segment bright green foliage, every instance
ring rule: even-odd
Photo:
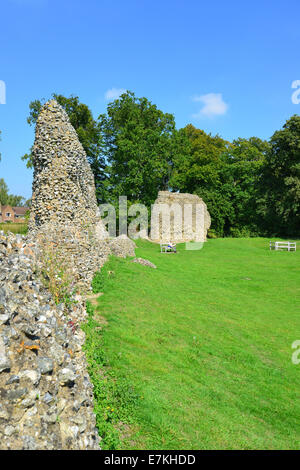
[[[104,319],[95,313],[91,304],[87,302],[88,321],[81,327],[86,334],[85,351],[88,362],[88,371],[94,387],[95,409],[97,428],[102,439],[101,444],[101,449],[115,449],[120,448],[122,435],[126,435],[128,429],[133,423],[133,418],[140,399],[140,397],[136,392],[131,383],[126,377],[116,379],[114,371],[109,366],[106,352],[103,347],[102,338],[102,330],[105,323]],[[114,277],[109,269],[109,265],[107,264],[102,267],[100,272],[96,273],[93,282],[93,293],[99,293]]]
[[[260,213],[266,231],[275,235],[281,234],[287,236],[297,236],[300,232],[300,116],[294,115],[285,123],[282,129],[274,133],[270,141],[271,149],[267,156],[266,162],[263,169],[263,174],[261,180],[261,191],[262,195]]]
[[[137,98],[133,93],[128,91],[119,98],[108,105],[107,114],[99,116],[99,126],[104,144],[104,154],[108,164],[109,179],[104,183],[108,194],[109,202],[117,201],[120,196],[127,196],[132,203],[142,202],[148,206],[156,199],[158,191],[167,188],[170,169],[170,162],[174,148],[172,138],[175,132],[174,116],[161,111],[145,98]]]
[[[248,139],[240,139],[235,140],[228,146],[228,150],[224,155],[224,164],[221,168],[219,173],[221,184],[219,188],[225,200],[230,207],[229,211],[223,211],[226,215],[223,230],[224,235],[239,236],[246,236],[260,234],[260,222],[257,215],[257,200],[259,196],[258,189],[258,183],[264,161],[269,149],[269,143],[258,138],[252,137]]]
[[[17,206],[22,206],[26,205],[25,200],[22,196],[13,195],[9,194],[9,190],[8,187],[3,178],[0,178],[0,204],[4,205]]]
[[[182,152],[174,155],[173,166],[170,182],[170,186],[175,190],[179,190],[180,192],[195,193],[202,197],[207,206],[212,218],[212,229],[216,231],[218,235],[223,235],[226,222],[231,217],[232,209],[230,200],[223,189],[223,182],[220,175],[221,171],[224,166],[223,157],[225,153],[228,149],[229,143],[218,136],[212,136],[190,124],[177,132],[181,139],[181,146]]]
[[[178,132],[188,140],[189,144],[185,146],[184,156],[174,157],[174,167],[170,183],[173,188],[183,192],[196,193],[205,201],[212,218],[212,228],[221,236],[227,235],[236,236],[246,236],[260,232],[257,226],[256,203],[259,176],[264,159],[269,147],[268,143],[257,138],[253,137],[249,139],[238,139],[230,143],[224,140],[219,136],[213,136],[189,124],[183,129]]]
[[[228,147],[229,143],[217,135],[206,134],[203,130],[198,129],[190,124],[179,131],[183,139],[185,138],[186,144],[184,154],[174,155],[174,167],[170,183],[173,189],[178,189],[182,192],[187,192],[194,193],[199,188],[208,188],[217,187],[218,183],[218,171],[222,164],[222,156]]]
[[[8,196],[8,187],[3,178],[1,178],[0,181],[0,202],[2,205],[6,205],[7,204]]]
[[[105,267],[106,272],[101,281],[101,290],[104,294],[99,298],[99,305],[86,329],[86,350],[96,389],[97,421],[105,448],[138,449],[299,449],[300,431],[299,423],[300,409],[299,395],[300,381],[300,366],[292,363],[292,343],[299,338],[300,320],[297,305],[300,298],[298,269],[300,252],[277,252],[269,250],[269,239],[226,239],[208,240],[201,251],[187,251],[179,244],[177,255],[162,255],[158,245],[138,240],[136,255],[150,260],[158,266],[156,270],[134,263],[129,259],[111,258]]]

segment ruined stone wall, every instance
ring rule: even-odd
[[[151,240],[155,242],[177,242],[177,243],[193,241],[206,241],[207,232],[211,223],[211,219],[205,203],[199,196],[186,193],[174,193],[167,191],[160,191],[154,205],[156,210],[161,210],[161,217],[154,217],[155,211],[152,209],[152,221]],[[164,227],[163,220],[164,208],[170,215],[168,227]],[[179,209],[178,213],[181,218],[176,216],[174,212],[171,210],[172,206]],[[190,206],[190,213],[191,217],[185,217],[189,213],[184,211]],[[199,217],[201,224],[196,224],[197,217]]]
[[[43,107],[36,122],[35,140],[33,148],[33,161],[34,169],[32,203],[29,225],[29,237],[39,241],[41,256],[50,245],[56,247],[57,256],[67,259],[76,281],[83,288],[89,288],[94,272],[103,265],[110,251],[106,233],[101,224],[96,201],[94,178],[84,150],[66,112],[55,100],[50,100]]]
[[[88,374],[85,356],[82,350],[85,336],[79,325],[86,315],[84,303],[78,295],[68,307],[62,304],[56,305],[48,290],[44,287],[35,268],[36,244],[28,241],[25,236],[0,233],[0,449],[50,450],[69,449],[99,449],[99,438],[93,411],[93,388]]]
[[[32,206],[30,224],[30,230],[34,230],[49,222],[65,224],[68,220],[74,224],[95,224],[97,207],[93,175],[84,150],[73,127],[70,122],[67,114],[61,106],[54,100],[50,100],[43,107],[37,119],[33,152],[34,177],[33,184]]]
[[[63,108],[54,100],[50,100],[43,107],[37,121],[33,155],[34,173],[32,203],[28,236],[0,233],[0,449],[47,449],[51,450],[68,449],[99,449],[100,440],[96,427],[93,398],[93,389],[87,370],[86,359],[82,347],[86,338],[80,326],[87,316],[84,297],[77,293],[86,294],[91,288],[91,283],[94,273],[100,269],[110,253],[123,257],[134,256],[135,243],[124,236],[110,240],[100,218],[96,200],[94,178],[84,150]]]

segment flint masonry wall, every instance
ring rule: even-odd
[[[78,295],[75,302],[68,306],[62,304],[56,305],[48,290],[43,286],[35,269],[36,245],[30,242],[24,236],[0,233],[0,449],[34,450],[85,449],[99,449],[99,439],[93,411],[93,389],[87,370],[86,360],[82,348],[85,337],[78,325],[86,316],[84,304]]]
[[[87,316],[84,298],[77,293],[89,291],[93,275],[105,262],[110,252],[119,256],[134,256],[134,243],[125,236],[110,241],[98,214],[93,176],[84,151],[64,109],[54,100],[50,100],[42,109],[37,121],[35,141],[33,151],[34,174],[32,204],[28,236],[0,233],[0,449],[58,450],[63,449],[99,449],[100,440],[95,424],[93,389],[87,370],[87,364],[82,347],[86,338],[79,326]],[[46,288],[44,272],[46,266],[55,281],[57,270],[68,269],[68,274],[73,283],[67,289],[75,289],[67,303],[54,301],[54,295]]]
[[[54,100],[50,100],[43,107],[36,122],[35,140],[33,148],[33,161],[34,169],[32,203],[31,214],[29,224],[29,238],[38,240],[42,255],[49,247],[62,261],[67,259],[69,267],[72,271],[76,283],[83,288],[89,288],[94,272],[103,265],[110,251],[106,232],[102,226],[98,211],[95,190],[94,178],[84,150],[72,125],[64,109]]]
[[[85,336],[79,325],[87,316],[83,297],[73,294],[70,304],[56,303],[42,281],[41,271],[49,262],[55,279],[56,269],[68,269],[72,284],[67,289],[88,290],[94,273],[105,261],[110,251],[106,233],[98,216],[93,176],[84,151],[64,109],[51,99],[42,109],[37,121],[33,154],[34,172],[32,206],[28,237],[0,234],[0,449],[99,449],[99,439],[93,411],[93,389],[87,370],[86,360],[82,348]]]

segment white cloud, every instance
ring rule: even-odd
[[[126,90],[122,88],[112,88],[108,90],[107,90],[105,94],[105,99],[109,101],[112,101],[118,98],[121,94],[126,93]]]
[[[199,112],[193,115],[194,118],[209,117],[213,117],[219,115],[223,115],[227,112],[228,106],[224,101],[221,93],[209,93],[204,95],[194,97],[192,101],[204,103],[202,104],[205,105],[201,108]]]

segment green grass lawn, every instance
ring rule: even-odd
[[[0,231],[2,230],[5,232],[11,232],[15,234],[19,233],[20,234],[26,234],[28,229],[28,225],[25,223],[0,223]]]
[[[123,259],[111,258],[94,281],[94,290],[103,292],[94,311],[89,305],[90,316],[88,324],[84,328],[87,334],[86,349],[95,390],[97,421],[100,433],[103,437],[102,448],[142,449],[300,449],[300,366],[292,363],[292,342],[300,338],[299,294],[300,281],[299,270],[300,252],[271,252],[268,247],[269,239],[251,239],[221,239],[209,240],[200,251],[186,251],[184,245],[179,245],[177,254],[160,254],[158,246],[145,241],[138,241],[136,255],[148,259],[157,265],[156,270]]]

